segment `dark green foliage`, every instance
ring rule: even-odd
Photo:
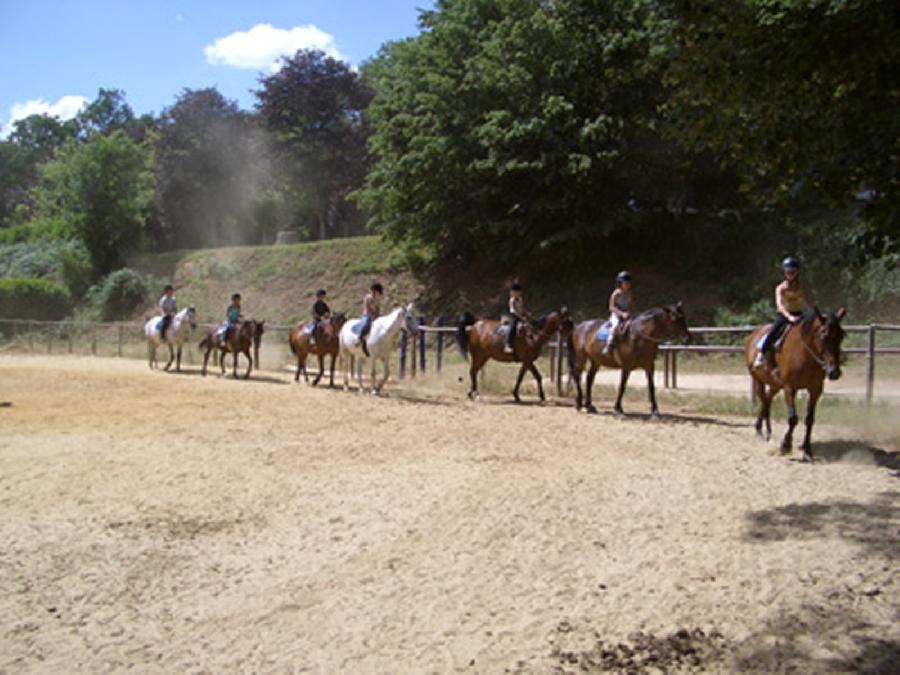
[[[123,268],[108,275],[89,292],[90,302],[102,320],[109,321],[127,318],[151,300],[152,289],[150,281],[140,273],[128,268]]]
[[[304,212],[312,219],[311,233],[321,239],[331,236],[346,236],[360,232],[360,221],[346,201],[351,192],[362,185],[368,165],[366,142],[368,134],[365,112],[372,95],[368,87],[348,65],[315,50],[301,50],[291,57],[282,59],[280,71],[259,80],[261,88],[255,92],[258,99],[257,109],[262,126],[271,133],[279,155],[279,188],[287,194],[285,201],[293,214],[292,225],[303,228]]]
[[[56,320],[64,318],[71,312],[71,305],[66,288],[59,284],[45,279],[31,278],[11,278],[9,279],[0,279],[0,317],[5,318],[44,320]]]

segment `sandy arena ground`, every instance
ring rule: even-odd
[[[566,404],[515,406],[495,396],[478,403],[392,386],[386,399],[294,385],[287,374],[265,374],[250,382],[150,373],[142,362],[109,359],[0,356],[0,420],[0,672],[322,672],[541,672],[660,667],[667,671],[894,670],[900,660],[900,490],[897,448],[873,448],[842,428],[816,427],[816,451],[830,460],[806,466],[756,441],[745,420],[675,413],[654,424],[641,416],[578,415]]]

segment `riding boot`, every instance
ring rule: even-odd
[[[366,342],[366,338],[361,337],[360,340],[360,345],[362,350],[366,357],[370,357],[370,354],[368,350]]]

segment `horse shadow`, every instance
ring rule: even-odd
[[[839,440],[817,441],[813,444],[813,455],[816,461],[828,463],[862,464],[872,466],[877,466],[900,472],[900,452],[889,452],[875,446],[862,441],[847,439]]]
[[[708,416],[672,413],[661,413],[655,419],[650,413],[638,412],[626,412],[619,414],[612,410],[597,410],[596,408],[588,412],[589,415],[632,422],[648,423],[658,423],[676,425],[700,425],[717,426],[729,428],[748,428],[747,424],[742,422],[725,420]]]
[[[900,539],[895,535],[900,524],[900,491],[887,491],[878,494],[869,503],[840,499],[834,499],[816,502],[796,503],[750,512],[746,516],[748,523],[743,536],[744,540],[753,543],[763,543],[784,541],[789,539],[804,540],[819,538],[841,538],[865,549],[867,553],[893,560],[900,558]]]

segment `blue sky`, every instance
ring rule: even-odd
[[[85,0],[0,0],[0,133],[6,132],[13,117],[35,112],[47,112],[70,118],[84,101],[94,99],[100,87],[123,90],[135,113],[160,112],[185,88],[217,87],[222,94],[251,109],[259,75],[271,72],[271,61],[281,52],[291,53],[302,47],[316,47],[356,65],[376,54],[383,43],[417,34],[418,8],[431,8],[434,0],[241,0],[159,0],[152,2]]]

